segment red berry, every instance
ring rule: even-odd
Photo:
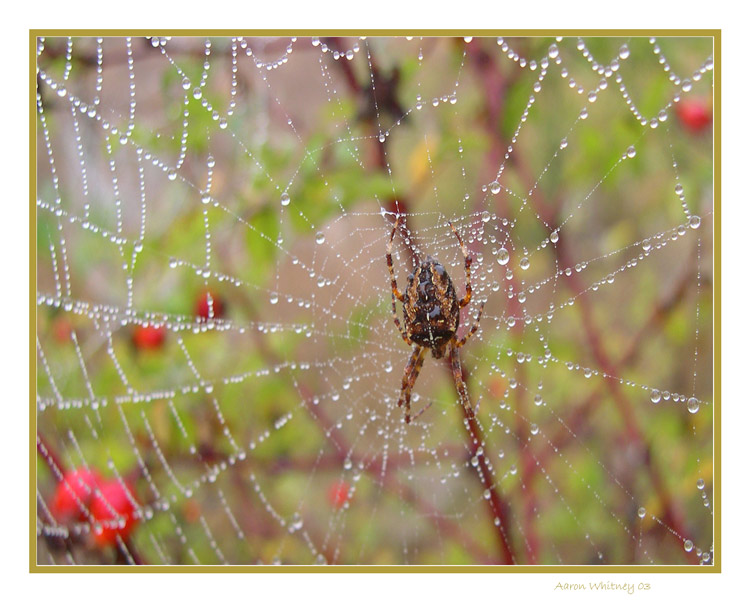
[[[51,506],[51,510],[56,519],[61,522],[71,522],[85,519],[85,510],[89,505],[93,497],[95,489],[99,486],[100,478],[96,472],[83,468],[79,468],[65,473],[64,477],[57,485]]]
[[[223,318],[225,309],[223,300],[212,291],[206,290],[199,297],[196,303],[195,314],[202,320],[208,320],[210,315],[209,306],[212,305],[212,317],[215,319]],[[209,295],[210,297],[211,303],[209,304]]]
[[[56,316],[52,323],[52,329],[54,337],[58,342],[63,344],[71,342],[72,328],[70,320],[65,316]]]
[[[349,498],[349,484],[345,481],[341,480],[333,483],[329,489],[328,494],[328,499],[330,503],[334,508],[338,509],[342,508]]]
[[[677,115],[679,120],[686,129],[694,133],[700,132],[708,127],[713,121],[711,108],[706,102],[695,99],[686,99],[677,104]]]
[[[166,331],[163,326],[141,325],[136,325],[132,335],[133,344],[139,349],[157,349],[163,345],[166,335]]]
[[[124,486],[119,480],[109,480],[102,484],[98,492],[94,494],[91,504],[90,511],[94,520],[93,535],[95,543],[101,547],[115,544],[117,535],[124,539],[128,536],[138,521],[136,514],[135,495],[129,486]]]

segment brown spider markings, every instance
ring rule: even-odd
[[[394,322],[406,343],[414,346],[413,352],[405,368],[398,407],[405,405],[405,421],[408,425],[412,419],[410,407],[411,392],[422,367],[427,349],[431,350],[434,358],[440,359],[448,352],[451,362],[452,371],[457,390],[470,418],[474,416],[463,377],[458,351],[478,329],[484,302],[480,306],[475,322],[467,334],[460,341],[456,336],[460,319],[460,309],[469,304],[472,294],[470,275],[471,258],[459,235],[449,221],[449,225],[457,238],[465,259],[466,293],[462,299],[458,299],[452,282],[444,267],[432,257],[425,258],[408,278],[407,287],[403,293],[398,289],[391,256],[394,236],[403,217],[399,217],[394,225],[387,247],[386,258],[391,279]],[[403,303],[403,329],[397,314],[396,299]],[[417,418],[432,405],[427,404],[413,419]]]

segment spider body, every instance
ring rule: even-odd
[[[447,344],[454,338],[459,325],[459,302],[451,279],[443,266],[437,260],[428,256],[414,271],[408,278],[408,285],[404,292],[403,312],[406,331],[412,342],[422,347],[430,348],[435,359],[443,357]]]
[[[393,227],[387,247],[386,258],[392,284],[392,305],[394,321],[404,341],[414,348],[404,372],[398,406],[405,405],[405,421],[408,425],[412,419],[410,407],[411,391],[423,364],[426,350],[430,349],[435,359],[441,359],[448,351],[453,376],[459,395],[469,417],[474,418],[474,411],[470,403],[463,378],[458,351],[477,330],[484,303],[480,306],[475,323],[466,335],[459,340],[456,335],[460,321],[460,309],[468,305],[472,297],[470,275],[471,259],[457,231],[449,224],[459,242],[465,261],[466,295],[459,300],[449,275],[441,263],[429,256],[420,262],[409,277],[407,287],[403,293],[398,289],[391,255],[394,236],[401,221],[400,217]],[[398,318],[396,300],[403,302],[404,328]],[[423,408],[413,419],[419,417],[430,405]]]

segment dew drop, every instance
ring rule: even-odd
[[[279,300],[279,298],[278,294],[274,292],[269,296],[269,302],[273,305],[277,304]]]
[[[202,204],[206,205],[210,203],[212,199],[211,198],[210,194],[204,192],[201,196],[201,200]]]
[[[629,146],[626,152],[627,158],[634,158],[636,155],[636,150],[634,146]]]
[[[646,510],[644,507],[640,507],[638,510],[638,515],[641,519],[645,518],[646,514]]]
[[[693,549],[693,543],[690,539],[686,539],[684,542],[684,546],[683,546],[686,552],[691,552]]]
[[[530,262],[528,258],[529,257],[524,257],[520,260],[519,265],[522,270],[527,270],[530,266]]]
[[[691,215],[689,219],[688,220],[688,224],[690,228],[695,229],[699,228],[701,223],[701,219],[699,216],[695,215]]]
[[[690,413],[694,414],[698,412],[700,407],[700,402],[694,397],[690,397],[687,402],[687,408]]]
[[[564,149],[567,147],[568,143],[567,138],[563,138],[560,143],[560,149]]]
[[[317,232],[315,238],[315,242],[319,245],[323,244],[325,241],[325,235],[321,231]]]
[[[650,397],[651,401],[655,404],[659,403],[661,399],[661,392],[656,389],[652,389]]]
[[[491,192],[496,195],[500,192],[501,188],[501,186],[497,180],[496,180],[492,182],[491,182],[489,187]]]
[[[557,230],[555,230],[550,234],[549,238],[552,243],[557,243],[559,239],[559,234]]]
[[[497,261],[499,265],[505,265],[509,262],[510,256],[508,251],[503,246],[498,250],[497,257]]]
[[[280,201],[282,206],[288,206],[290,203],[290,198],[288,194],[289,193],[284,192],[281,194]]]
[[[628,58],[630,54],[630,51],[627,45],[622,45],[619,51],[619,55],[620,59],[624,60]]]

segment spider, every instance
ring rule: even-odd
[[[387,247],[386,258],[392,284],[392,307],[395,324],[406,344],[414,346],[412,354],[404,370],[398,407],[405,405],[405,419],[406,425],[418,418],[431,404],[424,407],[416,416],[412,417],[410,408],[411,392],[422,367],[427,349],[431,350],[434,358],[439,359],[448,353],[450,358],[453,377],[460,397],[470,418],[474,418],[474,411],[470,403],[463,378],[458,351],[478,329],[484,303],[481,304],[474,324],[463,338],[457,339],[456,335],[459,325],[460,309],[468,305],[472,296],[470,269],[472,259],[453,225],[448,222],[458,241],[465,259],[466,289],[465,296],[459,300],[450,277],[441,263],[428,255],[408,277],[407,287],[403,293],[399,291],[393,267],[392,250],[394,235],[403,218],[399,217],[393,227]],[[396,299],[403,303],[403,329],[397,314]]]

